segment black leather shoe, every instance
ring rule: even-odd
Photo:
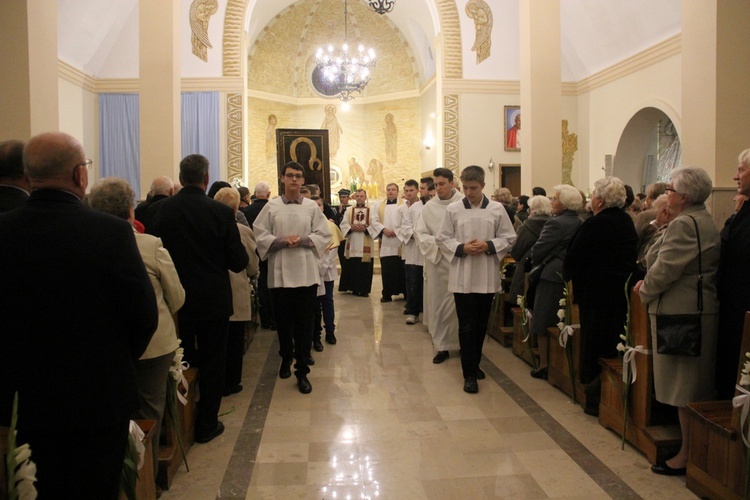
[[[305,394],[309,394],[312,390],[312,386],[308,379],[306,375],[301,375],[303,376],[298,377],[298,381],[297,385],[300,393]]]
[[[291,361],[282,360],[282,362],[279,371],[279,377],[282,379],[286,379],[290,377],[291,377]]]
[[[238,393],[242,391],[243,387],[240,383],[235,386],[224,390],[223,395],[225,397],[227,397],[236,393]]]
[[[322,352],[324,349],[324,347],[320,339],[319,338],[313,340],[313,349],[317,352]]]
[[[548,367],[547,369],[546,367],[538,370],[532,370],[530,373],[532,378],[547,380],[548,376]]]
[[[476,377],[469,376],[465,378],[463,390],[468,393],[474,394],[478,392],[478,386]]]
[[[308,366],[310,366],[315,365],[315,361],[313,357],[310,355],[308,358],[307,362]]]
[[[686,475],[686,467],[678,468],[673,468],[669,466],[665,463],[651,466],[651,471],[656,474],[668,476],[677,476]]]
[[[449,352],[447,351],[439,351],[432,360],[434,364],[438,364],[442,363],[449,358]]]
[[[392,302],[392,298],[390,296],[386,297],[384,296],[385,297],[381,297],[380,302],[383,303]]]
[[[213,430],[207,434],[203,435],[196,434],[195,441],[198,443],[204,444],[209,442],[217,437],[223,433],[225,429],[223,422],[217,422],[217,426]]]
[[[476,375],[477,380],[484,380],[486,377],[486,375],[481,368],[477,368]]]
[[[325,340],[328,344],[335,345],[337,342],[336,336],[335,336],[334,332],[327,332],[325,336]]]

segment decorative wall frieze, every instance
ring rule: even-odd
[[[243,162],[242,158],[243,144],[243,97],[241,93],[228,93],[226,99],[227,161],[227,172],[228,182],[232,183],[236,180],[240,180],[244,185]]]
[[[459,79],[463,77],[462,64],[462,51],[460,22],[456,5],[455,0],[438,0],[441,29],[443,36],[444,47],[443,48],[443,69],[445,78],[452,78]]]
[[[244,56],[242,49],[243,29],[242,25],[248,2],[248,0],[228,0],[224,19],[223,42],[223,57],[222,74],[226,77],[237,76],[241,76],[242,60]]]
[[[444,167],[449,169],[458,174],[460,169],[459,154],[459,95],[443,95],[443,136],[444,158]]]

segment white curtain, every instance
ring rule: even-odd
[[[181,94],[181,149],[183,157],[192,154],[201,154],[209,159],[209,185],[218,180],[222,180],[220,176],[219,131],[219,92],[193,92]]]
[[[139,122],[139,94],[99,94],[100,112],[100,158],[101,164],[100,173],[101,177],[119,177],[128,181],[135,191],[137,199],[141,199],[140,192]]]

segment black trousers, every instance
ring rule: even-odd
[[[222,398],[225,380],[227,340],[229,319],[221,320],[192,320],[179,318],[179,330],[184,350],[184,359],[192,366],[198,366],[199,372],[200,398],[197,403],[196,427],[195,431],[198,436],[205,435],[214,430],[218,423],[218,414]]]
[[[335,314],[333,293],[334,281],[324,281],[325,294],[316,298],[318,304],[315,308],[314,313],[314,320],[313,339],[320,340],[322,333],[324,323],[326,333],[333,333],[335,330]]]
[[[394,295],[404,294],[406,290],[405,283],[405,276],[404,263],[399,255],[394,256],[380,257],[381,267],[381,273],[383,288],[382,297],[389,298]]]
[[[268,288],[268,260],[261,260],[259,264],[258,291],[258,298],[260,322],[262,327],[266,328],[275,327],[276,323],[275,315],[272,298]]]
[[[405,264],[406,290],[407,303],[406,306],[406,314],[417,316],[423,311],[423,266]]]
[[[229,390],[241,383],[243,363],[245,336],[245,327],[247,322],[243,321],[229,321],[226,356],[226,364],[224,389]]]
[[[297,377],[308,374],[310,370],[307,361],[310,355],[312,341],[314,314],[314,309],[318,304],[316,296],[317,290],[317,284],[306,287],[286,288],[274,288],[270,289],[275,304],[277,308],[277,331],[280,347],[279,355],[285,360],[295,359],[295,373]]]
[[[454,297],[459,324],[459,343],[461,351],[461,358],[463,377],[475,376],[482,356],[482,349],[491,310],[494,294],[471,293],[467,294],[454,293]]]
[[[352,257],[348,259],[344,259],[348,277],[346,280],[347,288],[342,288],[341,282],[343,275],[340,280],[339,292],[350,290],[355,293],[365,294],[369,294],[371,290],[374,264],[372,259],[368,262],[364,262],[361,257]]]

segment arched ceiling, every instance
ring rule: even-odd
[[[561,0],[561,40],[563,81],[579,81],[679,33],[681,29],[681,0]],[[58,53],[61,60],[93,77],[100,78],[136,78],[138,74],[138,0],[58,0]],[[477,65],[471,47],[474,41],[474,23],[465,13],[467,0],[453,0],[459,17],[464,78],[484,80],[518,80],[520,76],[518,25],[519,0],[485,0],[492,9],[494,21],[491,56]],[[350,9],[356,12],[362,32],[368,31],[371,25],[389,25],[390,34],[396,33],[409,46],[403,57],[414,60],[421,85],[434,76],[435,60],[441,49],[434,45],[440,26],[438,5],[452,0],[396,0],[394,11],[381,20],[371,13],[366,16],[364,0],[350,0]],[[209,33],[213,46],[209,51],[209,62],[203,62],[192,55],[187,13],[193,0],[180,0],[180,35],[182,75],[188,77],[220,77],[223,19],[228,0],[219,0],[219,12],[210,20]],[[343,20],[343,0],[248,0],[244,24],[249,45],[253,45],[279,15],[293,5],[308,6],[316,3],[338,5]],[[361,40],[368,45],[376,45],[383,33],[373,34],[373,41]],[[283,36],[302,40],[301,31]],[[385,64],[379,64],[378,69],[383,70]],[[296,57],[296,50],[288,56]]]

